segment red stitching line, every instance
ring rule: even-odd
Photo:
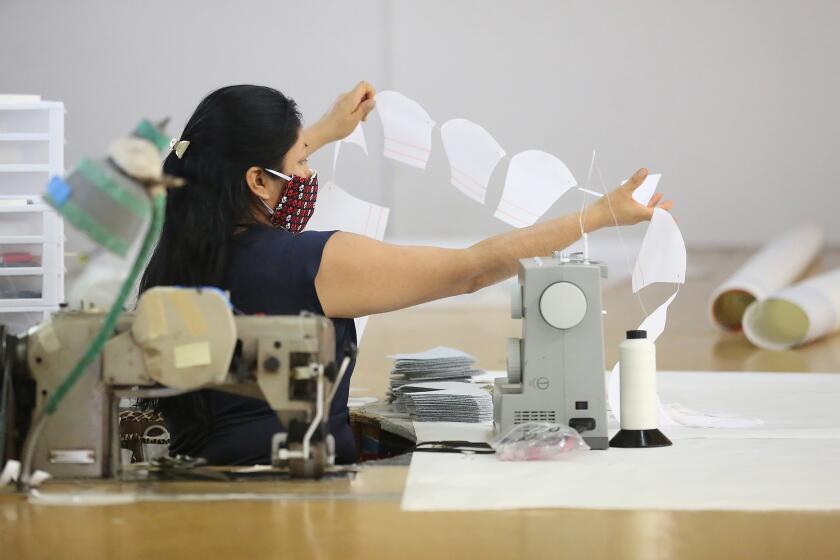
[[[486,185],[476,179],[475,179],[458,168],[451,164],[452,171],[458,173],[468,180],[473,182],[477,185],[479,185],[482,189],[486,189]]]
[[[463,181],[459,178],[454,176],[452,178],[455,183],[456,187],[463,188],[477,194],[483,194],[486,192],[484,189],[480,189]]]
[[[500,208],[496,208],[496,213],[500,213],[509,216],[509,217],[514,219],[514,221],[519,222],[526,224],[526,222],[519,217],[508,212]]]
[[[371,218],[371,214],[373,210],[373,205],[369,204],[368,214],[366,219],[365,230],[365,234],[369,236],[369,227]]]
[[[389,152],[395,154],[401,155],[407,158],[417,160],[425,165],[427,162],[427,160],[396,150],[391,149],[386,147],[384,150],[384,154],[387,155]]]
[[[429,154],[431,150],[424,147],[415,145],[387,136],[385,138],[394,142],[416,149],[420,150]]]
[[[537,218],[539,218],[540,215],[533,212],[528,209],[522,207],[515,204],[504,198],[499,202],[501,202],[505,203],[523,211]]]

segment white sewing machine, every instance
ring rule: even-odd
[[[512,318],[523,319],[523,338],[509,338],[507,356],[508,378],[496,379],[494,391],[494,422],[497,432],[506,433],[513,425],[529,422],[554,422],[568,425],[577,430],[592,449],[608,449],[605,382],[601,279],[607,277],[606,265],[585,260],[581,254],[574,254],[569,259],[558,253],[553,256],[520,260],[517,284],[512,294]]]

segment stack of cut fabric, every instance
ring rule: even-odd
[[[493,419],[492,395],[480,386],[469,383],[447,381],[443,382],[426,382],[407,384],[392,390],[395,411],[410,414],[415,421],[464,422],[487,422]]]
[[[391,394],[395,389],[408,384],[431,381],[456,381],[469,382],[472,375],[480,374],[485,372],[474,368],[475,358],[459,350],[439,346],[426,351],[409,354],[399,354],[391,356],[395,361],[390,380],[390,390]]]

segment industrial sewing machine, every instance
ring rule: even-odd
[[[557,252],[553,257],[539,257],[520,260],[518,272],[518,282],[512,293],[512,318],[523,319],[523,337],[509,339],[507,351],[507,378],[496,379],[494,390],[494,422],[497,433],[506,433],[513,425],[529,422],[554,422],[568,425],[577,430],[592,449],[607,449],[608,445],[605,382],[601,281],[608,273],[605,265],[585,260],[582,254],[577,253],[568,258]]]
[[[317,315],[283,316],[234,316],[226,295],[215,289],[153,288],[142,295],[135,312],[122,314],[100,357],[95,360],[42,429],[34,451],[33,466],[58,478],[77,477],[112,477],[121,473],[117,409],[120,398],[169,396],[196,389],[208,388],[264,399],[289,431],[276,434],[271,444],[272,465],[289,468],[293,476],[320,477],[334,461],[334,443],[328,428],[329,406],[334,389],[346,369],[349,358],[339,367],[335,361],[335,340],[332,322]],[[19,423],[26,423],[34,410],[39,410],[92,340],[104,318],[104,312],[62,311],[21,337],[5,336],[3,362],[14,381]],[[25,426],[18,426],[19,433],[26,434]]]
[[[121,398],[170,396],[198,389],[212,389],[265,399],[288,431],[276,434],[270,444],[272,465],[289,468],[293,476],[318,477],[334,462],[334,442],[328,428],[329,404],[353,356],[341,356],[341,365],[336,364],[334,328],[330,320],[314,315],[286,316],[235,316],[226,295],[216,289],[160,287],[144,292],[134,313],[122,312],[127,296],[158,237],[163,221],[167,188],[179,188],[184,180],[163,174],[159,156],[171,144],[163,132],[164,122],[156,125],[144,119],[132,133],[112,143],[105,158],[81,159],[66,177],[52,177],[43,198],[69,222],[110,252],[125,257],[137,238],[143,241],[110,311],[61,309],[48,321],[19,336],[7,335],[0,324],[0,457],[21,457],[21,483],[27,486],[32,469],[46,470],[54,477],[109,477],[119,475],[121,467],[117,406]]]

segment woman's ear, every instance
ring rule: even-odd
[[[247,169],[245,175],[246,182],[251,192],[264,201],[269,201],[271,197],[270,191],[268,186],[266,174],[262,168],[253,166]]]

